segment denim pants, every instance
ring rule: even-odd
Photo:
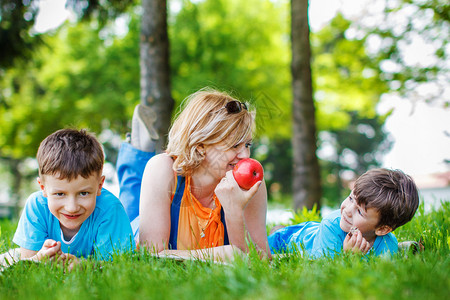
[[[131,144],[124,142],[120,147],[117,161],[116,168],[118,174],[119,186],[120,187],[119,198],[124,207],[129,218],[130,222],[136,219],[139,215],[139,205],[140,199],[141,183],[145,167],[147,163],[155,154],[154,152],[145,152],[134,148]]]

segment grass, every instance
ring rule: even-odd
[[[86,260],[82,263],[83,267],[67,273],[62,266],[56,265],[21,262],[8,268],[0,274],[0,299],[138,299],[142,298],[159,299],[341,299],[446,299],[450,293],[450,247],[450,203],[446,202],[440,209],[426,214],[421,206],[415,218],[409,223],[394,232],[400,241],[422,239],[425,250],[417,254],[402,252],[390,258],[374,257],[366,260],[354,255],[341,255],[332,260],[327,258],[311,261],[296,255],[285,257],[278,257],[271,261],[261,260],[253,253],[244,259],[238,259],[230,265],[222,265],[211,262],[179,261],[155,258],[143,252],[126,254],[116,257],[113,262],[105,262],[100,265],[92,261]],[[11,246],[10,242],[15,229],[15,222],[1,221],[0,251],[4,252]]]

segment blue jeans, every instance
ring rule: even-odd
[[[139,205],[140,199],[141,183],[145,167],[147,163],[155,154],[154,152],[146,152],[136,149],[131,144],[123,142],[120,148],[116,166],[118,177],[120,190],[119,194],[119,198],[125,209],[130,221],[131,222],[139,216]]]

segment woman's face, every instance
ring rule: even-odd
[[[202,169],[206,170],[209,174],[211,176],[218,180],[219,180],[225,176],[226,172],[232,170],[237,163],[241,160],[250,157],[251,137],[248,140],[232,147],[228,149],[225,145],[221,143],[212,145],[205,147],[205,158],[201,165]]]

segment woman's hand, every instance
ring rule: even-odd
[[[80,261],[77,257],[72,254],[66,253],[65,254],[59,257],[58,262],[62,261],[61,262],[65,265],[63,266],[67,266],[67,269],[69,272],[73,270],[73,268],[79,265]]]
[[[211,260],[221,262],[229,262],[233,261],[236,256],[243,256],[243,252],[239,248],[232,245],[224,245],[222,246],[202,249],[190,250],[164,250],[158,253],[158,256],[163,257],[175,258],[182,259],[190,259]]]
[[[259,187],[264,183],[261,181],[256,183],[248,190],[241,189],[232,175],[232,171],[228,171],[225,176],[216,187],[215,193],[221,203],[224,210],[229,240],[231,245],[238,247],[242,252],[248,252],[248,243],[252,241],[261,252],[270,257],[270,252],[267,240],[266,224],[267,202],[266,203],[267,196],[264,184],[262,188]]]
[[[238,214],[242,213],[245,209],[249,201],[255,194],[258,190],[259,186],[261,185],[261,181],[259,181],[252,186],[249,190],[245,190],[241,189],[232,175],[232,171],[228,171],[216,187],[215,189],[215,193],[224,208],[225,211],[234,214]]]

